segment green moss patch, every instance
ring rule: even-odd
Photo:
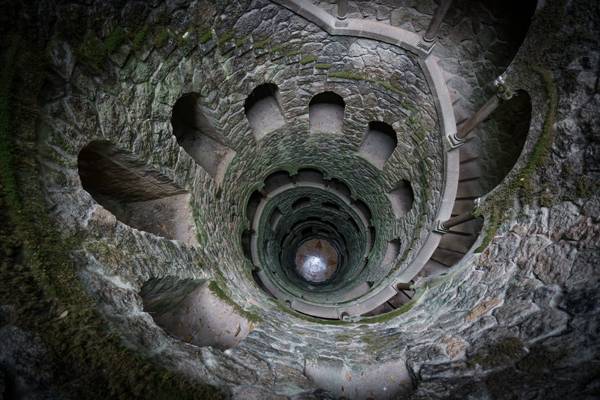
[[[223,301],[228,304],[239,314],[244,317],[251,322],[258,323],[262,322],[262,318],[257,314],[245,310],[232,300],[216,282],[213,281],[209,283],[209,288],[214,295]]]
[[[153,39],[154,46],[157,48],[161,48],[165,46],[171,36],[171,34],[168,28],[164,27],[160,27],[154,36]]]
[[[368,81],[367,77],[360,73],[355,71],[336,71],[328,73],[330,74],[327,75],[332,78],[346,79],[351,80],[355,80],[359,81],[361,80]]]
[[[305,56],[298,62],[302,65],[304,65],[315,62],[317,60],[317,56],[313,55],[308,55],[306,56]]]
[[[416,305],[423,294],[424,294],[425,290],[418,290],[410,301],[404,304],[400,307],[392,311],[385,313],[372,317],[362,319],[361,323],[371,324],[375,323],[379,323],[388,321],[405,313],[409,311]]]
[[[499,340],[499,341],[484,348],[470,358],[468,362],[471,364],[478,364],[485,368],[491,368],[514,363],[521,359],[526,353],[523,342],[519,339],[515,337],[506,337]]]
[[[293,57],[297,56],[301,54],[301,51],[298,49],[293,49],[287,48],[286,52],[285,50],[285,55],[288,57]]]
[[[271,42],[270,38],[260,38],[258,39],[252,39],[254,40],[253,44],[253,48],[258,49],[263,49],[267,47],[270,43]]]
[[[98,38],[92,32],[88,31],[84,37],[83,41],[76,50],[76,54],[81,62],[91,68],[95,72],[99,72],[106,59],[108,53],[103,42]]]
[[[399,94],[404,94],[401,88],[395,85],[390,81],[385,80],[381,79],[377,79],[366,75],[359,71],[349,70],[342,71],[334,71],[329,73],[327,77],[334,78],[352,80],[359,81],[363,81],[375,84],[380,86],[389,91]]]
[[[199,43],[204,44],[205,44],[210,41],[213,37],[213,33],[212,30],[207,30],[205,31],[199,35],[198,39]]]
[[[111,54],[118,50],[125,42],[127,38],[127,34],[122,28],[118,27],[111,32],[106,38],[104,42],[104,45],[106,49],[107,53]]]
[[[568,352],[566,349],[550,348],[542,345],[538,345],[531,348],[528,354],[517,364],[520,369],[527,371],[530,373],[537,373],[550,370],[555,369],[560,362],[565,358],[568,357]]]
[[[217,44],[218,42],[219,47],[221,47],[226,43],[234,39],[234,32],[233,30],[230,30],[223,32],[218,38]]]
[[[134,49],[137,50],[141,49],[145,42],[148,35],[149,29],[150,28],[146,25],[141,28],[134,33],[132,39],[132,44]]]

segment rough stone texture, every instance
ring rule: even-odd
[[[1,306],[0,311],[0,360],[0,399],[14,399],[51,400],[62,398],[49,388],[53,378],[53,373],[48,362],[47,351],[40,338],[17,327],[11,316],[14,312],[11,306]]]
[[[456,118],[458,123],[466,119],[478,110],[494,92],[493,81],[503,74],[517,51],[525,35],[529,23],[528,19],[533,14],[535,2],[513,2],[480,1],[476,3],[466,0],[455,0],[443,21],[433,53],[439,57],[450,92]],[[423,35],[439,2],[432,0],[423,1],[411,0],[376,0],[367,2],[361,1],[350,1],[348,17],[378,21],[402,28]],[[491,122],[476,130],[462,151],[464,159],[474,155],[484,159],[475,161],[476,169],[481,178],[473,185],[472,192],[475,197],[485,194],[495,187],[505,175],[499,176],[498,170],[488,166],[501,163],[507,163],[507,158],[497,153],[498,148],[497,143],[499,137],[505,136],[507,131]],[[327,0],[313,0],[317,4],[333,15],[337,15],[335,2]],[[510,169],[514,163],[505,166]],[[515,150],[518,156],[520,148]]]
[[[369,40],[346,37],[331,38],[307,21],[268,1],[230,3],[226,13],[212,2],[151,4],[127,3],[97,35],[105,36],[113,24],[137,18],[157,26],[166,12],[172,35],[161,45],[150,39],[136,50],[130,42],[111,55],[99,74],[74,56],[74,48],[55,37],[50,53],[54,76],[44,95],[37,149],[50,212],[63,235],[79,235],[81,242],[75,253],[83,282],[112,326],[131,347],[178,373],[225,388],[236,398],[331,398],[306,375],[306,364],[337,365],[341,371],[359,371],[366,365],[405,365],[410,376],[411,399],[460,398],[594,399],[600,394],[599,291],[600,198],[598,194],[600,155],[598,136],[600,98],[598,84],[598,5],[593,2],[554,1],[543,3],[521,49],[506,73],[509,84],[531,94],[533,114],[523,154],[507,178],[515,178],[535,153],[545,120],[556,135],[544,167],[534,171],[530,199],[514,198],[489,246],[481,253],[470,253],[444,278],[425,282],[426,289],[409,311],[371,322],[330,324],[314,321],[289,313],[257,289],[239,243],[242,231],[248,227],[244,212],[247,199],[268,174],[278,169],[294,170],[304,166],[321,167],[334,177],[342,177],[357,197],[368,203],[378,224],[394,217],[385,193],[404,179],[412,183],[416,204],[403,220],[381,235],[383,241],[403,235],[415,239],[400,262],[408,260],[433,224],[432,211],[441,190],[442,146],[433,98],[414,56],[401,49]],[[93,140],[109,140],[144,159],[148,165],[192,194],[199,246],[191,247],[134,229],[115,220],[82,189],[77,170],[78,150]],[[238,346],[228,350],[194,346],[167,335],[143,309],[139,290],[147,280],[166,276],[216,281],[241,308],[258,314],[261,321]],[[501,34],[484,29],[480,33],[442,30],[443,40],[433,53],[442,58],[456,102],[455,115],[466,115],[485,100],[487,83],[511,62],[504,49],[492,45]],[[237,152],[220,186],[180,148],[171,132],[170,115],[175,101],[187,92],[201,93],[226,146]],[[288,127],[256,142],[245,117],[242,103],[253,88],[267,80],[278,84]],[[313,94],[333,89],[346,100],[345,138],[308,134],[308,104]],[[399,145],[382,174],[355,154],[370,120],[385,120],[397,131]],[[433,2],[421,2],[414,7],[390,7],[390,23],[409,20],[416,31],[422,30],[434,8]],[[532,61],[549,71],[559,99],[556,115],[545,115],[550,108],[542,79],[528,67]],[[386,21],[384,3],[373,2],[360,8],[361,15]],[[483,61],[479,50],[467,51],[474,35],[490,50]],[[53,11],[59,22],[69,16],[70,8],[62,4]],[[374,80],[339,75],[332,79],[333,71],[359,72]],[[466,29],[459,14],[450,14],[448,25]],[[112,16],[98,2],[84,12]],[[2,327],[10,342],[17,343],[13,328]],[[203,42],[200,32],[214,28],[213,37]],[[405,154],[416,154],[421,164],[411,163]],[[319,154],[337,155],[328,161]],[[493,190],[484,201],[494,200]],[[422,127],[408,123],[417,119]]]

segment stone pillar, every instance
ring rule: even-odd
[[[346,18],[348,10],[348,0],[337,0],[337,18],[341,20],[347,19]]]
[[[423,37],[424,42],[431,42],[435,41],[444,18],[453,0],[440,0],[440,4],[436,9],[434,13],[433,17]]]

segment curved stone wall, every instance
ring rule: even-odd
[[[596,143],[577,128],[567,102],[578,107],[578,119],[591,120],[596,97],[591,65],[596,55],[544,56],[548,25],[574,17],[556,11],[566,7],[580,18],[587,14],[583,5],[541,4],[527,36],[527,21],[509,27],[497,14],[496,3],[471,8],[463,1],[452,8],[432,49],[420,40],[437,3],[352,2],[346,19],[338,19],[330,1],[260,0],[229,2],[95,4],[88,11],[60,5],[50,7],[59,22],[74,10],[118,17],[129,34],[111,50],[112,20],[96,30],[86,28],[78,48],[57,34],[48,43],[51,71],[42,89],[33,145],[46,211],[57,234],[73,245],[67,252],[76,267],[74,285],[82,285],[99,314],[128,349],[177,375],[203,385],[215,386],[232,398],[535,398],[564,396],[567,386],[592,399],[595,392],[597,296],[597,201],[594,163],[572,163],[587,180],[570,187],[579,192],[572,198],[554,184],[577,172],[551,170],[573,156],[576,139],[589,144],[586,155],[597,161]],[[301,242],[316,237],[332,240],[340,261],[337,273],[322,286],[310,284],[288,266]],[[493,108],[465,138],[459,135],[483,103]],[[106,57],[96,59],[88,46],[101,41]],[[586,94],[568,90],[565,69]],[[559,380],[546,384],[550,376],[562,376],[569,385]],[[557,200],[542,194],[554,191],[562,195]],[[547,62],[531,68],[531,59]]]

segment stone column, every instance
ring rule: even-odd
[[[448,233],[449,229],[455,226],[472,220],[476,218],[472,210],[451,218],[438,224],[438,225],[435,231],[439,233]]]
[[[492,97],[472,116],[457,127],[457,132],[454,136],[453,141],[457,144],[464,142],[464,140],[471,132],[491,115],[503,101],[508,100],[513,97],[513,92],[506,86],[503,78],[499,76],[494,83],[496,90],[496,94]]]
[[[347,14],[348,10],[348,0],[337,0],[337,18],[342,20],[346,19]]]
[[[436,9],[432,19],[423,37],[424,42],[431,42],[435,41],[444,18],[453,0],[440,0],[440,5]]]
[[[457,135],[458,139],[463,139],[474,129],[481,123],[489,117],[495,109],[499,106],[500,102],[499,97],[495,95],[487,101],[476,113],[457,127]]]

